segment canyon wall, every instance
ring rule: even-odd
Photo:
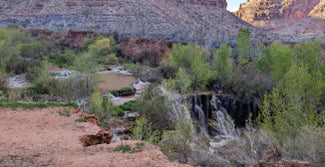
[[[100,33],[116,34],[120,36],[137,36],[142,38],[158,40],[167,40],[173,42],[197,42],[202,45],[213,47],[218,47],[224,42],[235,38],[239,28],[242,26],[251,26],[236,17],[225,9],[227,5],[226,0],[143,0],[68,0],[19,0],[15,1],[0,1],[0,26],[5,27],[9,24],[19,24],[22,28],[47,29],[55,31],[67,31],[71,29],[82,31],[92,31]]]
[[[238,11],[233,13],[238,17],[247,22],[251,23],[255,21],[262,20],[288,19],[294,19],[307,18],[310,14],[312,10],[314,13],[318,13],[319,10],[314,10],[316,6],[319,6],[318,9],[325,6],[320,4],[320,0],[251,0],[246,3],[241,5]]]

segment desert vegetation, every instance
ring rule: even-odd
[[[113,37],[99,36],[95,38],[87,38],[81,48],[73,49],[61,45],[60,41],[49,40],[46,36],[34,36],[11,25],[6,29],[0,28],[0,107],[16,107],[77,106],[74,101],[78,99],[88,99],[85,111],[98,117],[99,125],[106,128],[113,128],[119,120],[126,120],[132,127],[125,134],[132,139],[141,140],[160,146],[169,158],[183,163],[187,163],[192,160],[198,150],[208,152],[211,145],[211,135],[205,133],[196,127],[203,126],[194,118],[189,98],[204,92],[212,92],[233,97],[244,105],[257,101],[259,110],[254,116],[249,112],[245,118],[246,126],[236,129],[233,135],[235,139],[228,141],[218,154],[222,154],[226,165],[235,165],[256,164],[268,146],[276,146],[281,149],[286,157],[308,161],[315,166],[321,166],[325,164],[324,154],[325,144],[325,74],[324,57],[321,53],[321,43],[317,41],[311,41],[293,46],[276,41],[269,46],[264,45],[261,41],[251,40],[249,28],[240,28],[237,38],[237,47],[233,48],[227,43],[222,44],[220,48],[216,49],[207,48],[194,44],[173,43],[171,51],[162,57],[150,56],[154,51],[144,50],[136,57],[131,58],[122,54],[122,49],[116,43]],[[110,69],[112,65],[120,65],[135,76],[156,83],[150,85],[147,89],[134,99],[119,106],[115,106],[109,95],[104,96],[98,88],[101,78],[97,71],[104,69]],[[8,77],[22,74],[26,75],[32,85],[18,91],[9,88],[6,83]],[[67,78],[57,79],[51,74],[50,69],[53,65],[57,68],[65,68],[78,73]],[[125,92],[129,95],[134,95],[136,90],[132,87],[125,87],[118,90],[110,90],[109,94],[119,96]],[[135,149],[123,144],[114,150],[132,153],[140,151],[143,145],[140,143]],[[17,100],[30,102],[55,101],[65,103],[18,103]],[[69,116],[70,112],[65,109],[58,111],[60,115]],[[216,119],[207,118],[210,124],[216,124]],[[137,113],[131,120],[127,113]],[[82,117],[75,122],[84,122],[86,118]]]

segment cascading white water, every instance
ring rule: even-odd
[[[215,111],[217,117],[216,121],[217,121],[219,126],[217,127],[220,129],[218,129],[223,135],[228,137],[232,136],[235,131],[233,122],[227,113],[226,109],[222,107],[220,107],[220,110]]]

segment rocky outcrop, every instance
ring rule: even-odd
[[[226,5],[226,0],[126,0],[98,0],[94,1],[86,0],[73,0],[69,1],[61,0],[19,0],[15,1],[0,1],[0,26],[4,27],[8,24],[19,24],[22,28],[47,29],[57,31],[68,31],[71,29],[81,31],[91,31],[99,33],[115,34],[119,36],[136,36],[147,39],[160,40],[165,40],[173,42],[197,42],[202,45],[216,47],[220,46],[223,42],[234,39],[238,31],[241,26],[250,26],[236,17],[225,9]]]
[[[108,129],[102,129],[95,135],[86,135],[79,138],[81,139],[79,139],[83,146],[85,147],[93,145],[101,144],[105,143],[106,144],[110,144],[112,139],[113,135]]]
[[[246,3],[241,5],[239,10],[237,12],[233,13],[238,17],[247,22],[252,23],[255,21],[264,20],[287,19],[294,19],[305,18],[309,16],[310,12],[314,9],[316,5],[320,4],[320,0],[251,0]]]
[[[282,157],[281,153],[279,149],[273,146],[269,148],[263,157],[262,160],[259,161],[258,165],[253,166],[256,167],[311,167],[311,165],[309,162],[298,160],[282,159]]]
[[[81,109],[77,108],[79,109],[74,110],[74,114],[75,113],[80,117],[84,117],[88,123],[89,122],[90,122],[98,126],[99,124],[99,123],[98,119],[96,115],[91,115],[84,113]]]
[[[309,16],[316,18],[324,19],[325,17],[325,0],[321,0],[319,4],[316,6],[315,7],[309,14]]]
[[[227,8],[227,1],[225,0],[176,0],[178,4],[184,4],[188,3],[191,4],[195,4],[202,5],[206,7],[217,7],[225,9]]]

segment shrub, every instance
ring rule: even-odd
[[[133,127],[130,129],[131,133],[131,137],[135,140],[143,140],[145,141],[156,145],[159,142],[161,133],[157,130],[153,130],[150,122],[148,122],[146,117],[145,116],[141,116],[143,117],[138,118],[134,124],[133,122]]]
[[[123,66],[127,68],[129,72],[133,74],[133,75],[138,77],[142,74],[143,68],[141,64],[137,63],[132,63],[128,64],[124,64]]]
[[[98,118],[99,122],[99,125],[103,127],[109,128],[110,124],[111,114],[112,116],[115,111],[114,112],[114,107],[112,102],[109,98],[109,96],[107,99],[103,99],[101,92],[98,90],[91,94],[90,100],[89,111],[91,114],[95,114]]]
[[[125,110],[131,110],[132,106],[137,102],[134,100],[130,100],[132,101],[127,102],[122,105],[118,106],[122,109]]]
[[[86,118],[85,117],[81,117],[77,119],[76,118],[75,122],[80,122],[78,123],[83,122],[87,122]]]
[[[166,129],[172,129],[172,126],[170,120],[170,113],[172,110],[172,102],[168,100],[167,96],[162,95],[160,88],[155,85],[152,85],[148,87],[147,91],[143,92],[140,97],[138,97],[136,102],[132,106],[131,111],[138,112],[141,116],[145,116],[147,117],[149,122],[152,123],[153,128],[161,130]]]
[[[130,91],[133,89],[128,87],[124,87],[119,90],[119,91],[123,92]]]
[[[114,151],[118,152],[116,151],[122,151],[123,153],[127,152],[130,152],[131,151],[131,147],[128,145],[123,145],[123,142],[122,144],[115,148]]]
[[[60,115],[69,117],[70,115],[70,110],[66,108],[65,108],[62,110],[57,111]]]
[[[121,144],[122,145],[120,145],[113,150],[114,151],[122,151],[123,153],[127,152],[132,153],[141,152],[142,150],[143,145],[144,147],[144,143],[136,143],[136,148],[135,146],[132,150],[132,147],[128,145],[124,145],[122,141]]]
[[[160,140],[159,145],[162,149],[165,155],[166,155],[171,158],[175,158],[179,160],[182,163],[186,163],[188,155],[190,155],[191,150],[190,143],[193,142],[193,137],[196,136],[193,131],[191,127],[192,126],[190,121],[180,120],[178,120],[174,122],[175,130],[164,131],[161,141]]]
[[[113,116],[121,116],[119,117],[124,116],[125,113],[123,109],[119,107],[113,106],[113,110],[114,112]]]

